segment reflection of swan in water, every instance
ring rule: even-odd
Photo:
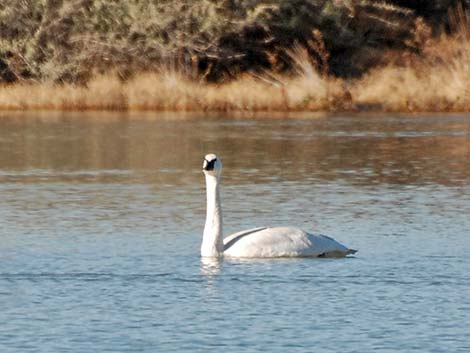
[[[246,230],[231,235],[223,240],[222,223],[222,212],[220,198],[219,181],[222,168],[222,164],[215,154],[209,154],[204,157],[203,168],[206,181],[207,203],[207,213],[201,249],[201,257],[219,257],[223,256],[236,257],[259,258],[288,257],[343,257],[349,254],[354,254],[356,250],[349,249],[331,238],[323,235],[314,235],[293,227],[263,227]]]
[[[220,273],[221,267],[221,262],[220,258],[216,257],[201,257],[201,274],[202,274],[209,277],[218,275]]]

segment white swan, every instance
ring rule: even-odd
[[[349,254],[354,254],[356,250],[349,249],[328,236],[307,233],[297,228],[291,227],[263,227],[246,230],[233,234],[223,240],[222,221],[222,212],[219,185],[220,176],[222,169],[222,164],[215,154],[209,154],[204,157],[203,168],[206,182],[207,204],[207,211],[201,251],[201,257],[219,257],[223,256],[234,257],[257,258],[292,257],[343,257]]]

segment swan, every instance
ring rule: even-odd
[[[201,249],[201,257],[209,257],[262,258],[291,257],[344,257],[349,254],[353,254],[357,251],[348,248],[328,236],[308,233],[300,229],[292,227],[260,227],[241,231],[233,234],[223,239],[223,227],[220,191],[220,177],[222,169],[221,160],[213,153],[205,155],[203,163],[203,171],[205,175],[207,203],[206,218]]]

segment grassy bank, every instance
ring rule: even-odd
[[[65,83],[43,82],[37,83],[25,82],[0,86],[0,110],[121,110],[137,111],[142,110],[165,111],[244,111],[248,112],[265,111],[358,111],[364,110],[417,112],[436,111],[470,111],[470,31],[462,30],[451,38],[445,36],[427,43],[423,50],[426,55],[398,56],[392,63],[373,70],[357,79],[348,80],[320,73],[304,48],[298,46],[291,54],[295,63],[293,72],[288,75],[266,72],[262,74],[245,74],[236,79],[223,83],[210,83],[192,78],[183,72],[171,71],[167,69],[138,74],[127,80],[121,80],[117,74],[108,74],[96,76],[85,85]]]
[[[246,112],[269,111],[402,111],[413,112],[436,111],[470,111],[470,16],[461,5],[451,12],[441,11],[441,18],[417,16],[418,11],[398,5],[365,1],[242,1],[222,2],[202,1],[148,2],[149,9],[142,11],[143,2],[139,5],[125,1],[107,2],[92,0],[69,2],[43,0],[17,2],[8,0],[0,9],[0,110],[66,110],[237,111]]]

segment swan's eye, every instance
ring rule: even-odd
[[[203,170],[209,171],[214,170],[215,164],[216,160],[217,161],[216,157],[215,159],[209,161],[206,159],[204,159],[203,168]]]

